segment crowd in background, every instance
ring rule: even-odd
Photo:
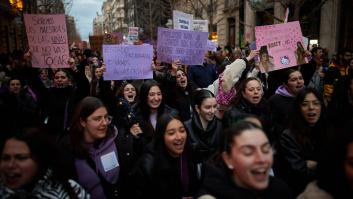
[[[326,49],[317,46],[300,52],[309,62],[293,67],[272,72],[262,71],[254,60],[262,52],[237,47],[233,49],[228,46],[206,54],[202,65],[185,66],[178,59],[170,64],[161,62],[156,56],[152,62],[153,80],[104,81],[106,67],[100,54],[89,49],[82,50],[75,48],[70,49],[69,68],[40,69],[31,66],[31,52],[18,52],[0,55],[0,177],[0,195],[6,198],[112,198],[260,198],[353,198],[353,52],[348,49],[342,49],[330,59]]]

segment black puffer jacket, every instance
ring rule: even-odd
[[[203,129],[198,113],[194,113],[192,119],[185,122],[185,127],[187,128],[189,135],[189,141],[193,152],[195,157],[197,157],[197,162],[202,163],[206,161],[209,157],[220,149],[222,145],[223,137],[222,131],[223,129],[221,121],[215,117],[214,120],[209,123],[206,130]]]

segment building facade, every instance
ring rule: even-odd
[[[93,20],[93,35],[103,35],[104,33],[104,24],[103,15],[99,15],[98,12],[96,16]]]
[[[22,20],[22,14],[24,11],[29,12],[34,12],[37,6],[35,1],[28,0],[28,1],[1,0],[0,3],[0,53],[11,53],[17,50],[23,50],[27,45],[26,37],[24,28],[24,24]]]
[[[125,0],[105,0],[103,3],[102,7],[103,25],[104,33],[121,32],[127,32],[128,26],[126,23],[125,16],[126,16],[125,11]]]

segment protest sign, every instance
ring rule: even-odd
[[[182,12],[181,11],[173,10],[173,25],[174,29],[189,30],[193,30],[193,15]]]
[[[292,22],[272,25],[264,26],[255,26],[256,45],[260,55],[259,65],[262,72],[268,72],[302,64],[307,63],[307,61],[304,55],[305,54],[302,34],[299,21]]]
[[[129,27],[128,38],[129,43],[133,44],[134,42],[138,41],[139,31],[139,27]]]
[[[218,47],[217,43],[214,42],[210,40],[207,40],[207,50],[213,52],[217,52],[217,45]]]
[[[106,66],[106,71],[104,74],[104,80],[118,80],[141,79],[153,79],[152,65],[151,67],[153,56],[153,49],[152,45],[145,44],[147,45],[103,45],[103,56]]]
[[[163,62],[171,63],[178,58],[182,64],[191,65],[201,65],[203,62],[205,54],[207,50],[208,33],[204,32],[200,32],[183,30],[177,30],[158,27],[157,55],[158,59]]]
[[[100,53],[102,52],[102,48],[104,37],[103,35],[97,35],[93,36],[89,36],[90,49],[96,51],[100,52]]]
[[[193,30],[195,31],[208,32],[208,20],[193,20]]]
[[[123,38],[121,37],[123,37],[122,33],[116,32],[114,33],[109,33],[105,34],[103,40],[103,44],[118,44],[122,43]]]
[[[32,66],[42,68],[65,68],[69,67],[68,63],[69,55],[69,48],[67,35],[66,20],[65,15],[44,15],[28,14],[24,14],[24,18],[25,24],[29,47],[32,54]]]

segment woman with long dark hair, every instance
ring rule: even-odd
[[[192,160],[187,141],[188,135],[183,123],[179,117],[168,114],[164,114],[158,119],[154,139],[147,147],[141,158],[137,163],[133,173],[134,178],[135,196],[134,198],[164,198],[179,199],[185,197],[193,197],[199,183],[196,176],[196,167]]]
[[[1,144],[0,174],[1,178],[0,183],[0,194],[2,199],[19,198],[45,198],[68,199],[85,199],[90,197],[79,184],[73,180],[69,179],[67,173],[63,167],[61,159],[58,152],[55,148],[53,143],[46,137],[40,129],[32,128],[28,128],[14,133]]]
[[[291,121],[288,129],[284,130],[280,138],[277,150],[276,158],[278,160],[274,168],[275,175],[277,175],[286,181],[293,189],[296,194],[302,192],[306,185],[315,178],[317,162],[323,149],[323,143],[327,136],[330,128],[325,119],[324,106],[322,98],[315,89],[307,88],[298,93],[293,102],[293,110],[291,114]]]
[[[203,164],[209,157],[220,149],[222,141],[222,130],[223,130],[221,121],[215,116],[217,105],[215,96],[208,90],[203,89],[194,91],[193,104],[194,112],[192,118],[184,123],[188,130],[190,137],[190,141],[193,152],[197,158],[196,162],[199,164],[199,168],[201,169]]]
[[[163,113],[167,113],[177,115],[178,112],[174,109],[171,108],[164,103],[164,99],[162,91],[160,87],[159,83],[154,80],[147,80],[141,85],[140,92],[140,96],[139,101],[136,108],[136,116],[138,123],[133,125],[131,131],[133,135],[137,138],[142,137],[147,141],[145,142],[150,142],[154,136],[156,125],[158,119]]]

